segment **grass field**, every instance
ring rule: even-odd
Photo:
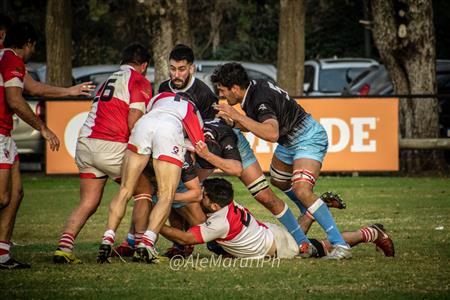
[[[107,218],[107,206],[117,187],[113,182],[107,186],[103,203],[81,232],[76,242],[75,253],[84,263],[80,265],[53,265],[51,258],[67,217],[78,201],[78,178],[68,176],[48,177],[26,173],[24,177],[25,198],[18,214],[13,240],[18,245],[12,248],[15,258],[32,264],[31,270],[0,271],[0,281],[1,299],[71,299],[116,299],[121,298],[162,299],[227,299],[234,298],[257,299],[336,299],[340,298],[399,299],[450,298],[450,179],[432,178],[372,177],[324,177],[319,180],[316,189],[318,193],[328,190],[339,192],[347,203],[347,210],[332,211],[341,230],[352,230],[376,222],[383,223],[394,240],[396,248],[396,258],[387,258],[374,250],[373,244],[363,244],[353,249],[353,259],[344,261],[329,261],[313,259],[282,260],[279,264],[267,264],[263,266],[241,267],[237,264],[201,265],[188,262],[178,271],[172,270],[168,262],[155,265],[138,264],[131,261],[124,263],[117,259],[107,265],[97,265],[96,260],[97,251]],[[236,192],[236,200],[245,205],[261,220],[272,220],[271,215],[252,199],[239,181],[232,179]],[[122,223],[117,238],[118,242],[125,236],[129,222],[130,206],[126,218]],[[194,253],[206,258],[210,255],[204,246],[198,246]],[[324,235],[315,223],[310,234],[320,238]],[[158,249],[163,250],[170,244],[162,238]]]

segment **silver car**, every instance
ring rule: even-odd
[[[379,63],[373,59],[359,58],[332,58],[328,59],[321,59],[305,61],[304,76],[304,89],[305,95],[315,96],[328,95],[340,95],[344,87],[361,73],[370,67],[379,65]]]

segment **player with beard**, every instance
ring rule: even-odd
[[[218,98],[205,83],[198,79],[194,75],[195,71],[194,56],[192,49],[185,45],[179,44],[174,47],[169,56],[169,70],[170,78],[160,84],[158,92],[172,92],[176,93],[180,92],[184,92],[192,96],[193,100],[203,119],[213,119],[217,112],[214,108],[214,104],[218,103]]]
[[[291,233],[301,249],[300,252],[303,257],[308,257],[312,255],[315,249],[308,241],[302,232],[292,211],[284,201],[277,197],[270,187],[254,154],[247,140],[238,128],[234,128],[233,130],[237,137],[237,146],[241,155],[243,171],[239,177],[252,194],[253,197],[273,214],[287,229]],[[194,77],[195,66],[194,65],[194,55],[192,49],[184,45],[176,45],[169,55],[170,72],[170,79],[162,83],[159,88],[159,92],[165,91],[180,92],[180,91],[189,93],[192,97],[200,113],[204,119],[214,119],[217,112],[215,108],[217,101],[217,97],[212,92],[207,85],[200,80]],[[201,151],[207,146],[203,143],[197,144],[197,151]]]

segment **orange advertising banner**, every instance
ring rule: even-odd
[[[397,171],[399,167],[398,128],[398,98],[316,98],[312,99],[297,99],[298,103],[318,121],[322,124],[328,134],[329,148],[324,160],[322,171]],[[276,144],[272,144],[260,139],[249,133],[245,134],[264,172],[269,172],[270,164]]]
[[[76,101],[46,101],[46,114],[47,126],[57,135],[60,140],[60,147],[59,151],[51,151],[47,142],[46,157],[46,174],[61,174],[78,173],[78,169],[74,161],[77,138],[80,129],[86,119],[91,107],[91,101],[81,100]]]
[[[398,124],[398,98],[371,98],[367,99],[357,98],[316,98],[314,99],[301,99],[297,100],[316,120],[320,122],[327,132],[329,141],[329,146],[322,170],[331,172],[336,171],[397,171],[399,167]],[[78,133],[90,109],[91,102],[85,101],[68,101],[54,102],[48,101],[46,107],[47,125],[60,137],[61,145],[59,152],[52,152],[47,145],[46,158],[46,174],[78,173],[78,170],[74,162],[75,149]],[[263,171],[268,172],[271,160],[276,144],[272,144],[258,138],[250,133],[245,133],[247,138],[256,156],[262,167]]]

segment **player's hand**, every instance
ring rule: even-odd
[[[53,151],[57,151],[59,150],[60,142],[58,138],[48,127],[44,126],[43,126],[40,132],[43,138],[48,141],[50,145],[50,149]]]
[[[196,154],[202,158],[206,159],[206,158],[210,153],[207,144],[202,141],[199,141],[195,146],[195,150]]]
[[[218,116],[224,119],[224,120],[229,119],[236,121],[240,114],[238,111],[228,104],[226,103],[218,103],[220,104],[216,104],[214,108],[218,110],[219,111],[217,115]]]
[[[71,96],[82,96],[80,95],[87,96],[91,96],[91,94],[94,90],[96,86],[94,85],[92,81],[88,81],[90,82],[84,82],[82,83],[68,88],[70,97]]]

